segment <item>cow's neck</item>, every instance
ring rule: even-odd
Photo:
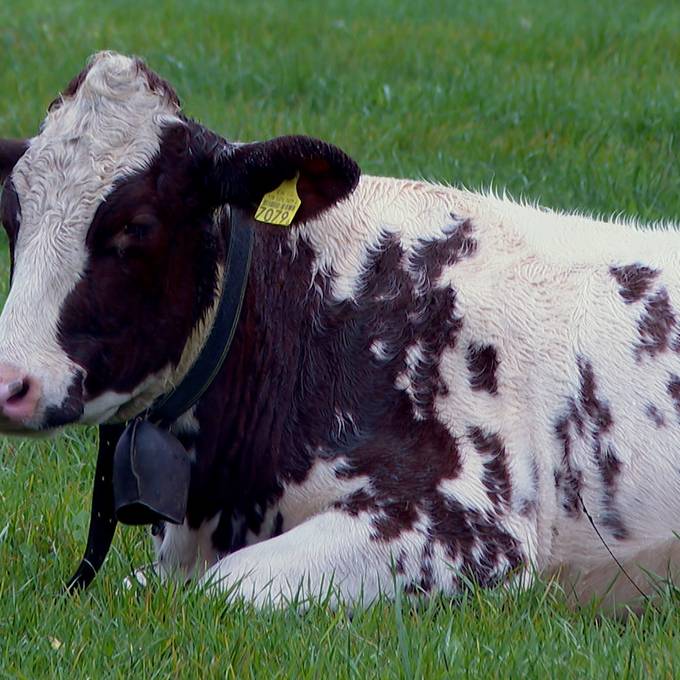
[[[253,250],[252,264],[241,314],[229,355],[214,382],[184,422],[188,427],[181,437],[188,448],[195,451],[188,515],[189,524],[196,526],[220,511],[225,517],[234,514],[243,516],[247,527],[257,533],[265,509],[279,494],[280,481],[304,473],[309,466],[309,454],[302,450],[291,453],[287,443],[295,391],[299,389],[299,366],[305,351],[306,324],[310,323],[310,289],[313,253],[303,241],[293,248],[287,231],[279,227],[258,225]],[[231,532],[231,522],[226,519],[218,531]],[[236,537],[223,537],[222,544],[231,544]],[[192,433],[192,421],[198,431]]]

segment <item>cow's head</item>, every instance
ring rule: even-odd
[[[359,172],[353,161],[335,147],[306,137],[283,137],[260,143],[232,144],[182,116],[175,91],[138,60],[103,52],[95,56],[52,105],[38,135],[26,141],[0,141],[0,176],[3,181],[2,219],[9,238],[12,278],[10,292],[0,319],[0,432],[45,431],[72,422],[95,422],[127,418],[146,407],[186,370],[215,304],[225,240],[225,221],[217,218],[226,203],[254,211],[263,195],[298,173],[298,192],[303,203],[295,220],[307,221],[348,194],[355,187]]]

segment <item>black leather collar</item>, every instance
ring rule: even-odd
[[[222,366],[234,337],[245,294],[252,255],[254,231],[249,219],[241,210],[232,208],[230,218],[230,233],[223,280],[222,292],[211,331],[198,357],[180,384],[155,402],[143,418],[167,430],[174,421],[191,408],[209,388]],[[124,424],[104,424],[99,427],[99,448],[92,495],[91,517],[85,553],[77,570],[66,586],[66,591],[70,593],[87,587],[94,578],[104,561],[111,545],[117,524],[113,485],[114,471],[114,453],[126,428]]]
[[[209,337],[195,362],[180,384],[171,392],[159,398],[150,409],[147,419],[167,428],[198,401],[211,384],[222,366],[233,340],[245,293],[252,255],[253,229],[242,211],[232,207],[230,226],[230,239],[226,258],[221,297]]]

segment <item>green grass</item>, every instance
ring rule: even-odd
[[[680,4],[676,2],[623,1],[407,2],[376,0],[229,3],[170,0],[164,3],[4,0],[0,10],[0,135],[34,134],[49,102],[95,50],[109,48],[142,55],[177,87],[187,112],[229,137],[244,140],[297,132],[325,137],[348,150],[368,173],[419,176],[480,188],[491,184],[558,208],[578,208],[606,214],[621,211],[650,220],[680,217]],[[539,585],[528,593],[473,593],[456,603],[440,599],[418,605],[383,603],[352,616],[317,607],[303,615],[294,612],[260,613],[208,599],[193,590],[154,586],[144,591],[125,592],[119,584],[132,567],[150,559],[142,531],[120,531],[104,570],[86,595],[66,601],[59,589],[78,561],[87,530],[89,489],[94,460],[94,432],[75,430],[48,442],[0,442],[0,675],[10,677],[317,677],[673,677],[680,649],[677,593],[670,592],[657,607],[623,622],[600,618],[590,609],[570,611],[557,587]],[[3,237],[0,270],[4,297],[7,274],[6,244]]]

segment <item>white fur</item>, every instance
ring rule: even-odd
[[[207,587],[245,598],[259,606],[272,604],[278,607],[292,601],[302,604],[312,598],[328,598],[331,604],[348,601],[368,605],[381,594],[393,594],[390,550],[388,545],[372,540],[370,523],[364,518],[357,518],[335,511],[327,511],[317,515],[280,536],[242,549],[224,558],[207,571],[201,582]]]
[[[344,466],[344,459],[331,462],[317,460],[308,474],[304,482],[287,486],[278,508],[284,518],[284,530],[295,527],[312,517],[326,510],[336,501],[367,486],[370,482],[367,478],[359,476],[351,479],[339,480],[335,472]]]

